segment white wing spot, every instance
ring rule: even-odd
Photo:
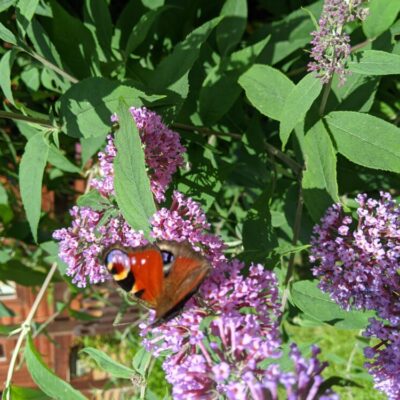
[[[144,265],[146,263],[146,259],[142,259],[141,261],[141,265]]]

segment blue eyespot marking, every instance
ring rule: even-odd
[[[161,252],[163,263],[164,265],[171,264],[174,260],[175,257],[174,256],[171,252],[163,250],[161,250]]]
[[[112,274],[116,274],[122,272],[122,270],[130,270],[130,261],[129,257],[127,253],[119,249],[111,249],[107,254],[105,258],[105,263],[107,267],[107,268]]]

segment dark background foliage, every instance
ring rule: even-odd
[[[354,48],[348,66],[352,72],[343,88],[339,86],[335,76],[330,90],[307,72],[311,35],[323,5],[322,1],[248,1],[154,0],[18,1],[8,0],[0,3],[0,36],[1,40],[0,81],[3,97],[0,125],[0,280],[40,287],[52,261],[60,264],[55,280],[70,282],[64,274],[65,267],[57,258],[57,247],[51,236],[54,229],[70,224],[68,211],[83,191],[84,183],[110,130],[110,115],[116,111],[120,97],[131,106],[146,106],[161,114],[165,122],[181,134],[182,142],[187,148],[187,164],[175,178],[173,187],[203,203],[213,228],[228,244],[228,252],[247,262],[259,262],[276,271],[281,281],[283,298],[289,298],[282,328],[285,339],[294,338],[306,344],[318,342],[331,366],[326,373],[348,398],[377,398],[367,374],[361,369],[363,341],[358,335],[369,315],[359,312],[345,313],[317,289],[311,275],[307,252],[312,227],[330,204],[339,200],[350,208],[354,207],[353,197],[362,191],[375,196],[380,189],[397,193],[400,168],[399,116],[400,22],[396,17],[399,7],[396,0],[371,0],[371,13],[364,24],[354,23],[347,27]],[[27,362],[31,368],[37,358],[33,344],[28,342]],[[89,297],[94,288],[78,291]],[[56,379],[44,372],[45,383]],[[6,316],[8,311],[0,307],[0,316]],[[51,383],[47,390],[37,383],[51,397]]]

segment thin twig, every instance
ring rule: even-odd
[[[222,136],[226,136],[238,139],[242,139],[242,135],[240,133],[226,132],[221,132],[215,131],[205,127],[201,127],[183,124],[181,123],[175,123],[171,125],[173,128],[180,129],[188,131],[196,131],[200,133],[208,136],[211,135]]]
[[[77,83],[80,81],[79,80],[66,72],[51,62],[49,61],[39,54],[30,49],[28,49],[21,47],[17,47],[21,50],[25,52],[48,68],[52,70],[67,80],[72,83]]]
[[[25,115],[12,112],[4,111],[0,110],[0,118],[4,118],[8,119],[25,121],[26,122],[38,124],[51,129],[58,129],[57,127],[52,124],[50,120],[41,119],[28,116]]]
[[[231,137],[237,139],[241,139],[242,137],[241,133],[230,132],[223,132],[215,131],[205,127],[200,127],[179,123],[175,123],[170,126],[176,129],[180,129],[185,131],[198,132],[204,135],[226,136]],[[265,148],[269,154],[274,156],[279,159],[287,165],[296,175],[300,174],[302,170],[302,166],[294,160],[278,149],[269,143],[265,142],[264,144]]]
[[[302,66],[302,67],[297,68],[287,72],[286,75],[289,76],[294,76],[307,71],[307,67],[306,66]]]
[[[62,313],[69,306],[72,296],[71,292],[68,291],[66,297],[64,294],[64,304],[45,321],[44,321],[34,333],[32,336],[34,338],[36,337]],[[75,299],[76,295],[74,295]]]
[[[358,343],[357,339],[350,354],[346,365],[345,373],[345,377],[348,379],[350,376],[351,369],[353,361],[359,346],[359,341]],[[361,330],[359,334],[363,331]]]
[[[54,274],[57,269],[57,263],[53,263],[33,304],[31,308],[27,317],[21,326],[21,330],[15,347],[13,351],[8,370],[5,385],[5,389],[7,394],[6,397],[7,400],[11,400],[10,395],[9,387],[10,387],[15,367],[18,355],[21,347],[26,337],[30,331],[31,327],[32,320],[42,300],[48,286],[49,285]]]
[[[303,169],[301,165],[294,160],[289,157],[284,153],[275,147],[270,144],[266,142],[264,144],[267,151],[270,155],[274,156],[279,159],[290,167],[295,174],[297,175],[301,174],[302,170]]]
[[[370,38],[352,47],[351,48],[351,52],[353,53],[366,46],[372,42],[376,38]]]
[[[299,238],[300,232],[303,207],[304,202],[302,190],[302,178],[300,175],[299,182],[299,192],[297,205],[296,209],[295,220],[293,230],[293,237],[292,242],[293,246],[296,246]],[[294,262],[295,256],[295,252],[292,252],[289,259],[288,266],[285,278],[284,285],[285,288],[282,297],[282,304],[281,308],[282,312],[281,316],[283,316],[283,313],[286,307],[288,297],[289,293],[289,289],[290,283],[293,277]]]

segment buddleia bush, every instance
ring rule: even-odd
[[[34,393],[39,397],[81,399],[86,396],[54,374],[44,363],[33,338],[47,333],[58,313],[42,324],[34,323],[38,304],[54,282],[65,281],[69,292],[56,313],[68,309],[72,318],[95,318],[73,309],[72,300],[93,297],[103,288],[120,293],[122,307],[116,316],[116,326],[128,309],[137,307],[137,319],[113,338],[137,350],[131,365],[115,361],[118,346],[85,347],[82,351],[110,375],[109,386],[130,386],[137,398],[158,398],[164,389],[166,399],[318,399],[399,397],[399,236],[398,175],[400,168],[399,92],[400,48],[398,43],[400,3],[396,0],[334,0],[277,2],[230,0],[216,2],[87,0],[80,2],[10,0],[0,5],[0,37],[3,42],[0,63],[0,86],[2,90],[0,190],[0,280],[41,288],[25,322],[18,329],[5,325],[1,331],[18,336],[4,387],[3,398],[27,398]],[[38,389],[13,386],[13,376],[23,350],[24,362]],[[162,244],[183,251],[189,261],[177,273],[178,257],[171,251],[163,252]],[[158,261],[146,266],[142,253],[151,250]],[[202,264],[201,278],[189,270],[195,261]],[[163,383],[153,368],[155,358],[164,373]],[[5,304],[0,309],[0,317],[13,315]],[[175,288],[173,278],[183,278]],[[142,270],[133,264],[143,260]]]

